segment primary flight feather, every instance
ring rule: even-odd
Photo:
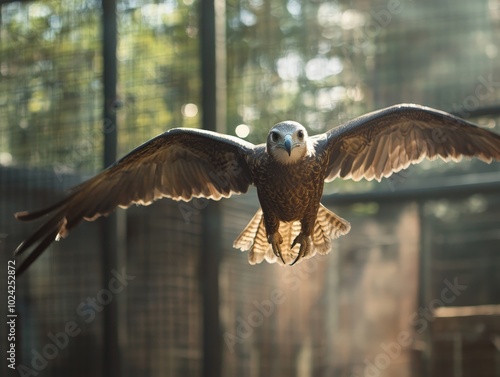
[[[194,197],[203,197],[216,200],[236,194],[245,193],[251,184],[256,187],[261,207],[232,245],[249,253],[248,257],[251,264],[259,263],[265,259],[271,263],[293,264],[318,253],[325,254],[331,250],[331,240],[349,232],[350,224],[320,204],[324,182],[339,178],[379,180],[426,158],[458,161],[463,157],[476,157],[487,163],[500,159],[500,135],[477,126],[445,112],[417,105],[403,104],[390,107],[364,115],[320,135],[308,136],[307,130],[297,122],[287,121],[276,124],[270,130],[265,144],[255,145],[235,137],[198,129],[172,129],[144,143],[98,175],[72,189],[67,197],[50,207],[37,211],[15,213],[16,219],[28,221],[43,217],[47,221],[15,250],[15,255],[32,250],[16,273],[22,273],[53,241],[67,236],[68,232],[83,219],[91,221],[112,211],[118,206],[126,208],[132,204],[146,205],[163,197],[187,201]]]

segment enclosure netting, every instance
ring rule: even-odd
[[[259,207],[255,193],[222,202],[224,231],[222,237],[219,308],[222,325],[223,376],[376,376],[443,376],[451,370],[458,376],[498,376],[499,354],[495,346],[498,335],[499,274],[500,200],[498,193],[471,192],[460,197],[424,196],[381,201],[371,194],[425,186],[490,184],[500,180],[498,164],[487,165],[477,161],[450,164],[427,162],[381,182],[335,182],[325,188],[327,193],[367,192],[360,203],[338,204],[331,208],[352,223],[351,233],[334,242],[332,252],[289,268],[266,264],[249,266],[246,255],[232,249],[232,242]],[[322,132],[363,113],[400,102],[414,102],[450,111],[500,132],[495,116],[470,117],[481,109],[497,107],[500,95],[499,38],[500,2],[495,0],[397,1],[368,1],[230,0],[226,2],[227,132],[235,135],[237,125],[247,126],[249,142],[263,142],[271,125],[286,118],[304,123],[311,133]],[[199,278],[204,202],[186,203],[187,208],[167,199],[145,208],[134,207],[126,211],[126,264],[102,273],[101,221],[79,225],[66,240],[53,244],[17,282],[18,362],[44,376],[102,376],[103,312],[95,309],[87,299],[100,298],[114,276],[125,266],[131,279],[112,299],[120,300],[126,331],[122,346],[123,376],[193,376],[201,373],[203,355],[201,290]],[[103,169],[103,108],[101,10],[98,2],[84,0],[7,2],[0,6],[0,261],[5,267],[15,247],[37,227],[16,222],[12,214],[20,210],[40,208],[63,197],[65,190]],[[120,155],[159,133],[174,127],[201,127],[199,32],[199,1],[118,1],[118,95],[116,105]],[[73,322],[81,331],[51,359],[44,357],[53,338]],[[459,311],[427,318],[424,311],[432,306],[481,308],[472,316],[462,316]],[[465,288],[448,301],[441,299],[442,291],[456,280]],[[1,303],[7,303],[6,290],[0,291]],[[5,354],[7,341],[1,339],[0,350]],[[2,357],[0,367],[6,371],[6,360]]]

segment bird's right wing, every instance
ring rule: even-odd
[[[17,272],[20,273],[40,255],[54,240],[66,236],[71,229],[84,219],[89,221],[110,213],[118,206],[126,208],[132,204],[147,205],[157,199],[164,197],[186,201],[194,197],[203,197],[218,200],[236,193],[245,193],[252,182],[252,177],[247,161],[254,152],[254,145],[238,138],[208,131],[193,129],[172,129],[154,138],[135,149],[103,172],[74,188],[66,198],[48,208],[31,212],[19,212],[15,214],[17,220],[28,221],[43,217],[47,220],[34,234],[18,246],[15,253],[19,254],[33,247],[35,248]]]
[[[500,135],[475,125],[445,112],[423,106],[407,104],[393,106],[364,115],[314,138],[317,153],[326,156],[327,164],[326,181],[330,181],[338,177],[357,181],[363,179],[379,181],[383,178],[419,162],[424,158],[433,159],[439,157],[446,161],[458,161],[463,157],[476,157],[486,162],[500,159]]]

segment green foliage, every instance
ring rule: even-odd
[[[120,13],[120,39],[118,53],[119,58],[120,80],[119,89],[126,105],[120,112],[120,126],[124,130],[120,137],[120,144],[124,152],[136,146],[139,140],[145,140],[172,127],[200,127],[200,112],[193,116],[185,116],[183,112],[184,106],[191,103],[199,107],[200,103],[199,95],[200,87],[199,47],[197,37],[197,23],[196,4],[175,3],[171,2],[164,4],[149,4],[132,8]]]
[[[13,164],[53,167],[61,171],[93,171],[101,169],[102,141],[102,87],[101,24],[99,3],[83,0],[64,1],[44,0],[31,3],[14,3],[1,6],[1,41],[0,112],[2,116],[0,123],[0,152],[11,155]],[[192,4],[141,4],[136,0],[132,6],[124,0],[120,5],[119,22],[120,37],[118,51],[119,75],[118,100],[123,106],[117,110],[121,155],[136,145],[169,128],[182,126],[199,127],[199,115],[183,116],[182,109],[185,104],[192,103],[198,106],[200,88],[196,6]]]
[[[478,3],[447,0],[432,6],[407,0],[337,1],[263,0],[228,0],[226,4],[227,92],[227,131],[234,134],[236,126],[243,123],[252,128],[248,140],[257,143],[264,141],[270,125],[285,119],[294,119],[304,124],[313,133],[322,132],[368,111],[400,102],[416,102],[467,115],[467,110],[498,102],[500,69],[495,59],[498,54],[498,17],[485,0]],[[1,6],[0,53],[0,158],[0,164],[11,159],[14,164],[34,166],[57,166],[64,170],[94,171],[101,168],[102,142],[102,83],[101,24],[99,2],[84,0],[43,0],[35,2],[11,3]],[[117,111],[121,155],[152,136],[174,127],[200,127],[200,64],[198,34],[198,4],[193,0],[173,1],[121,0],[118,5],[119,29],[118,61],[119,77]],[[375,183],[335,182],[336,190],[370,189]],[[448,170],[437,163],[411,173],[412,178]],[[490,78],[494,85],[477,97],[477,87]],[[455,168],[459,172],[475,169],[477,165],[464,164]],[[487,119],[488,124],[494,126],[496,121]]]
[[[2,118],[0,125],[1,140],[0,150],[11,154],[15,164],[43,166],[68,163],[68,167],[77,168],[83,163],[87,168],[95,166],[89,153],[101,147],[96,139],[88,140],[99,123],[100,76],[99,57],[99,10],[89,6],[86,1],[64,2],[49,0],[23,4],[13,3],[1,6],[2,22],[0,52],[1,57],[0,98]],[[82,160],[67,161],[67,157],[76,149],[82,149],[81,139],[86,141],[85,150],[92,144],[91,150],[79,153],[89,155]]]

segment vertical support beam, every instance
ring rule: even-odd
[[[463,351],[462,353],[463,346],[463,342],[461,333],[457,332],[454,337],[453,342],[453,377],[463,377]]]
[[[202,87],[201,92],[202,117],[203,129],[225,132],[226,97],[225,72],[226,65],[225,52],[225,0],[201,0],[200,5],[200,50]],[[202,247],[200,259],[200,279],[203,307],[203,362],[202,377],[221,376],[222,346],[222,338],[219,314],[219,271],[222,230],[221,213],[219,203],[213,202],[202,212]]]
[[[103,67],[103,100],[104,104],[103,113],[104,154],[103,161],[105,168],[117,160],[117,119],[116,114],[117,104],[116,95],[117,79],[117,17],[116,0],[102,0],[102,45]],[[125,302],[125,293],[121,292],[112,299],[103,312],[103,375],[109,377],[120,377],[125,375],[122,369],[121,347],[125,338],[126,330],[123,306]],[[123,212],[119,211],[102,220],[101,236],[102,254],[102,275],[103,287],[107,287],[111,277],[112,270],[117,270],[121,272],[125,261],[125,218]]]
[[[424,208],[425,200],[420,200],[417,202],[418,208],[418,212],[420,227],[420,259],[419,294],[418,307],[426,307],[432,298],[432,262],[430,252],[432,249],[432,244],[429,236],[432,226],[427,219],[426,221]],[[421,340],[425,341],[425,347],[422,352],[421,365],[422,375],[432,376],[433,368],[432,340],[430,334],[430,328],[428,327],[421,336]]]
[[[215,85],[216,95],[215,100],[216,118],[215,131],[226,133],[227,131],[227,85],[226,78],[227,74],[226,43],[226,0],[214,0],[215,21],[215,70],[216,74],[215,79]]]
[[[116,161],[117,153],[116,101],[117,73],[117,29],[116,0],[102,0],[102,45],[103,67],[103,83],[104,105],[103,113],[104,119],[103,127],[104,137],[104,162],[105,168]]]

